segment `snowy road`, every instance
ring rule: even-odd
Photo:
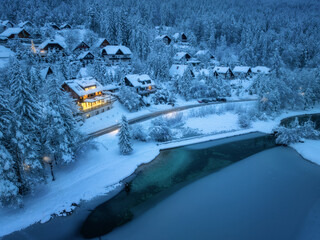
[[[187,109],[200,107],[210,105],[218,105],[232,103],[244,102],[248,102],[257,101],[257,99],[243,99],[239,100],[233,100],[225,102],[217,102],[209,103],[195,104],[177,107],[165,110],[155,112],[148,114],[143,115],[132,119],[128,120],[130,124],[132,124],[145,121],[162,115],[174,112],[182,111]],[[115,124],[106,128],[90,133],[89,134],[90,137],[98,137],[109,133],[114,131],[118,129],[120,125],[119,124]]]

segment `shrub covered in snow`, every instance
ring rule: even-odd
[[[167,126],[172,128],[174,127],[178,127],[184,125],[183,114],[182,112],[178,113],[170,113],[163,117],[159,117],[153,120],[152,123],[155,126]]]
[[[149,128],[149,134],[152,139],[159,142],[163,142],[171,140],[173,136],[171,135],[173,135],[169,127],[168,127],[164,125],[156,125],[154,126]]]
[[[249,128],[251,125],[251,119],[249,115],[245,112],[243,113],[241,113],[238,118],[238,122],[240,126],[240,127],[245,128]]]
[[[165,88],[157,90],[155,94],[153,95],[152,100],[155,105],[162,104],[174,105],[175,101],[176,101],[175,97],[168,89]]]
[[[315,125],[312,121],[308,121],[301,125],[299,123],[297,119],[288,127],[280,127],[275,130],[277,131],[276,138],[276,143],[279,144],[287,145],[289,144],[299,142],[304,140],[302,139],[317,139],[320,137],[320,133],[319,131],[315,129]]]
[[[148,139],[148,135],[144,129],[141,124],[135,124],[132,128],[131,134],[132,132],[132,138],[139,141],[147,141]]]
[[[134,91],[135,90],[129,87],[121,87],[120,91],[119,92],[119,100],[130,112],[139,110],[141,105],[141,101],[140,100],[141,96]]]

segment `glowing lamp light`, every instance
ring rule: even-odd
[[[48,156],[44,156],[43,159],[44,162],[48,163],[48,164],[52,162],[52,159]]]

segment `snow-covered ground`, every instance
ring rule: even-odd
[[[119,154],[119,150],[117,145],[118,139],[115,132],[100,137],[95,140],[95,145],[88,145],[83,148],[76,162],[62,169],[55,169],[56,175],[56,181],[52,182],[40,187],[35,195],[25,197],[24,201],[25,205],[22,209],[0,209],[0,236],[19,230],[39,221],[43,222],[49,220],[52,214],[59,213],[64,210],[71,210],[71,203],[78,203],[82,200],[89,200],[97,196],[102,195],[108,192],[123,179],[133,173],[140,164],[149,162],[156,157],[161,149],[169,148],[189,144],[201,142],[257,131],[269,133],[278,125],[283,118],[300,114],[320,112],[320,106],[309,111],[299,111],[283,113],[278,117],[272,120],[266,121],[259,121],[253,122],[252,127],[247,129],[241,129],[238,124],[238,117],[234,110],[222,112],[218,114],[214,114],[203,117],[191,117],[191,109],[184,111],[185,121],[185,126],[198,129],[204,135],[197,138],[172,142],[167,144],[158,144],[154,142],[139,142],[135,141],[133,146],[134,150],[132,154],[128,156],[123,156]],[[107,126],[124,113],[127,114],[129,119],[143,114],[141,112],[129,114],[123,109],[115,108],[114,109],[87,121],[82,128],[85,128],[84,132],[90,132],[96,129]],[[150,126],[151,120],[142,123],[146,127]],[[241,103],[246,107],[250,103]],[[215,133],[212,135],[207,135],[210,133]]]
[[[302,156],[306,159],[311,161],[319,165],[320,165],[320,140],[305,140],[304,143],[297,143],[290,145],[292,147]]]

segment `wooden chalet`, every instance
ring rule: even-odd
[[[252,75],[252,71],[250,67],[246,66],[235,66],[233,70],[233,74],[237,77],[243,78],[250,77]]]
[[[178,78],[183,76],[188,70],[192,77],[196,76],[195,75],[192,69],[189,65],[185,64],[174,64],[170,67],[169,72],[170,77],[174,78]]]
[[[127,47],[120,45],[108,45],[101,50],[101,54],[104,60],[113,65],[115,64],[124,63],[130,64],[131,62],[132,54],[131,50]]]
[[[147,96],[150,94],[155,92],[156,90],[155,84],[148,74],[143,74],[141,75],[137,74],[128,74],[130,75],[126,75],[124,79],[125,81],[125,85],[131,87],[135,88],[138,94],[142,96]]]
[[[201,50],[197,51],[195,55],[194,55],[197,59],[206,61],[210,61],[215,59],[214,55],[208,50]]]
[[[39,49],[40,56],[47,56],[48,52],[55,52],[64,51],[65,47],[64,48],[64,43],[61,42],[56,40],[50,39],[51,40],[46,40],[46,41],[39,45],[38,49]]]
[[[191,55],[186,52],[178,52],[174,55],[173,59],[174,63],[183,63],[187,62],[191,59]]]
[[[80,43],[76,45],[76,46],[73,50],[74,52],[79,51],[88,51],[90,49],[89,45],[88,45],[83,41],[80,42]]]
[[[113,97],[105,92],[105,88],[95,79],[91,77],[77,79],[65,81],[62,87],[65,91],[69,92],[76,101],[80,111],[83,118],[88,118],[92,116],[96,115],[112,108],[112,104],[115,100]]]
[[[234,78],[234,74],[233,73],[229,67],[216,67],[212,70],[214,71],[219,75],[216,77],[220,76],[224,77],[226,79],[232,79]]]
[[[30,38],[31,35],[24,29],[22,28],[9,28],[0,34],[0,37],[10,39],[15,39],[13,38],[19,39],[23,39]]]
[[[111,44],[106,40],[108,39],[103,38],[99,38],[97,42],[91,47],[94,49],[101,49]]]
[[[60,30],[67,29],[71,29],[71,25],[70,25],[66,23],[64,24],[63,24],[60,26]]]
[[[95,57],[94,56],[90,51],[84,51],[86,52],[82,52],[77,58],[77,60],[79,60],[83,65],[84,66],[88,64],[93,63]]]
[[[188,41],[187,35],[184,33],[176,33],[173,35],[173,39],[174,38],[176,42],[187,43]]]
[[[166,35],[162,35],[158,36],[154,39],[156,40],[160,41],[159,40],[164,42],[166,45],[170,45],[171,41],[172,41],[170,37]]]

